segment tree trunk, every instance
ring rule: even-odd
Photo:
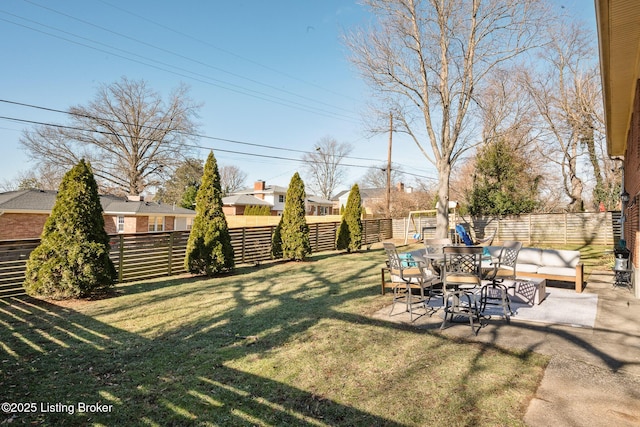
[[[442,158],[438,167],[438,201],[436,219],[436,238],[447,238],[449,231],[449,187],[451,170],[451,166],[450,162],[443,159]]]

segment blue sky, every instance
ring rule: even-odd
[[[366,167],[386,161],[388,135],[369,136],[361,119],[369,91],[346,59],[347,52],[340,40],[340,34],[371,19],[357,2],[352,0],[246,0],[218,1],[184,0],[180,2],[161,0],[3,0],[0,4],[3,66],[0,70],[0,99],[61,110],[73,105],[85,104],[93,98],[99,85],[114,82],[123,77],[146,80],[153,89],[166,96],[182,82],[190,86],[193,100],[203,104],[200,113],[201,133],[211,137],[277,147],[281,149],[269,149],[209,139],[199,141],[206,148],[194,153],[203,160],[212,148],[220,165],[235,165],[247,174],[247,185],[260,178],[268,183],[286,186],[294,172],[303,170],[300,162],[258,156],[301,158],[301,153],[292,150],[312,150],[319,140],[327,136],[354,145],[353,156],[372,160],[349,159],[348,163],[362,167],[351,167],[345,189],[366,172]],[[18,142],[25,124],[0,118],[0,181],[11,179],[32,166]],[[428,177],[436,177],[435,170],[410,141],[394,136],[393,160],[406,170]],[[0,102],[0,116],[33,121],[63,123],[68,120],[64,115]],[[595,27],[594,8],[592,0],[567,0],[553,2]],[[222,152],[217,150],[251,152],[253,156]]]

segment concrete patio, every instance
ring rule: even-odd
[[[551,360],[535,396],[529,404],[525,419],[528,426],[640,426],[640,300],[634,298],[628,289],[613,286],[614,276],[610,271],[595,271],[589,277],[584,292],[598,294],[598,305],[594,328],[577,327],[520,321],[515,316],[509,324],[497,317],[490,319],[475,337],[468,324],[455,324],[442,331],[444,335],[459,337],[478,342],[495,344],[507,348],[527,349],[550,356]],[[400,313],[403,308],[396,306],[397,315],[389,316],[390,305],[376,313],[374,317],[394,322],[409,323],[409,313]],[[437,313],[430,317],[425,315],[411,323],[418,328],[438,330],[443,319]],[[390,299],[392,295],[388,294],[383,296]]]

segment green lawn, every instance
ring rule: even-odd
[[[53,303],[24,298],[0,301],[0,388],[5,402],[37,404],[35,413],[3,414],[0,422],[54,425],[131,425],[187,425],[417,426],[447,424],[459,426],[523,425],[522,417],[549,360],[542,356],[447,338],[436,333],[371,319],[370,314],[389,303],[390,295],[380,296],[379,271],[385,258],[382,250],[373,250],[355,254],[324,253],[300,263],[278,263],[240,269],[233,275],[214,278],[172,278],[118,285],[117,296],[100,300]],[[101,404],[106,413],[78,412],[82,404]]]

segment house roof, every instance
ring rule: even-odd
[[[386,193],[386,188],[365,188],[359,190],[361,199],[370,199],[384,197]],[[349,194],[350,190],[343,190],[331,199],[337,201],[344,196]]]
[[[263,205],[270,206],[272,205],[268,202],[248,194],[235,194],[222,199],[224,205],[228,205],[235,206],[233,205],[242,206],[252,206]]]
[[[31,190],[21,190],[1,193],[0,194],[0,212],[31,213],[42,213],[47,214],[51,212],[56,201],[57,191]],[[133,201],[110,195],[100,195],[100,201],[105,214],[143,215],[152,215],[195,216],[195,211],[170,205],[162,204],[155,202]]]
[[[603,93],[607,136],[607,149],[610,156],[620,156],[625,154],[637,82],[640,77],[640,10],[637,0],[596,0],[596,12]]]
[[[325,199],[321,197],[313,195],[309,195],[311,196],[307,196],[307,202],[315,204],[332,206],[333,202],[330,200]]]
[[[247,195],[258,194],[262,194],[287,193],[287,188],[285,187],[274,185],[267,185],[264,190],[257,190],[253,188],[249,188],[231,193],[232,195],[249,194]]]
[[[238,205],[249,205],[266,204],[271,205],[271,204],[260,199],[253,197],[253,194],[286,194],[288,189],[285,187],[274,185],[270,185],[266,186],[264,190],[258,190],[251,188],[238,191],[233,193],[228,197],[223,199],[223,203],[227,205],[237,204]],[[312,195],[307,195],[306,201],[311,203],[331,205],[334,203],[330,200],[324,199],[318,196]],[[238,196],[252,197],[255,201],[249,201],[246,203],[233,203],[226,201]],[[256,204],[255,200],[259,200],[261,202]]]

